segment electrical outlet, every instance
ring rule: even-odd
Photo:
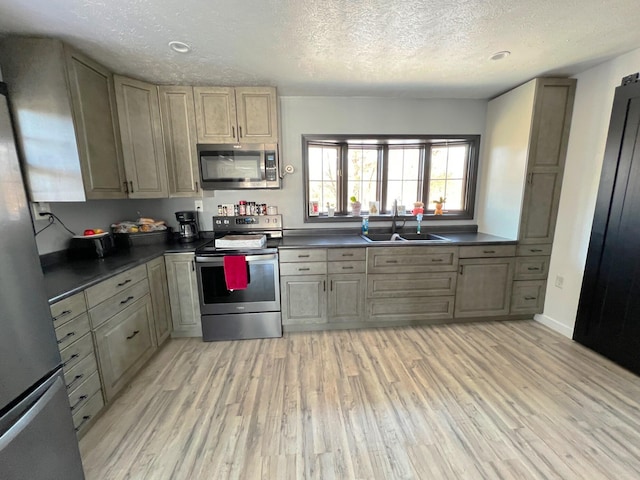
[[[32,211],[32,215],[35,220],[45,220],[48,218],[40,216],[40,213],[50,212],[50,204],[43,202],[32,202],[31,205]]]
[[[560,275],[556,275],[555,284],[556,287],[562,290],[564,282],[564,277]]]
[[[202,212],[203,210],[203,200],[195,200],[195,203],[194,201],[196,211],[198,211]]]

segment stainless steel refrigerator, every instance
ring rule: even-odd
[[[71,480],[84,478],[83,470],[62,372],[61,358],[58,350],[50,312],[44,289],[43,276],[39,261],[31,219],[17,155],[7,100],[7,86],[0,81],[0,480],[34,479]]]

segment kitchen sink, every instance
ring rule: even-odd
[[[385,233],[370,233],[367,235],[361,235],[362,238],[369,242],[375,243],[376,242],[384,242],[431,243],[440,242],[438,243],[451,242],[447,238],[431,233],[415,233],[408,232],[397,234]]]

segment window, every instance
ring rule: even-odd
[[[437,218],[469,219],[473,217],[479,136],[382,136],[309,135],[303,136],[306,195],[306,201],[318,201],[320,208],[320,217],[306,218],[312,221],[325,217],[329,206],[335,208],[336,218],[351,219],[351,196],[361,202],[363,214],[369,213],[370,206],[375,207],[383,214],[390,214],[394,201],[405,206],[408,214],[416,201],[424,202],[426,215],[433,215],[435,201],[445,197],[444,215]]]

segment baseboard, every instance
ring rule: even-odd
[[[573,336],[573,328],[565,325],[554,319],[543,314],[534,314],[534,320],[571,339]]]

